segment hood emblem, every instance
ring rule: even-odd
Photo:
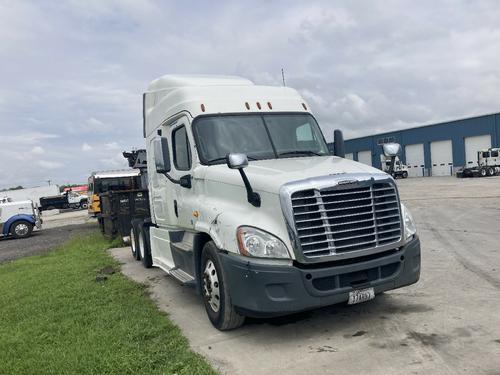
[[[358,182],[357,180],[351,179],[349,180],[344,180],[338,181],[337,185],[343,185],[354,184]]]

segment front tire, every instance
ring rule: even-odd
[[[11,227],[11,233],[13,237],[17,239],[22,238],[26,238],[30,236],[32,232],[33,228],[32,224],[28,222],[23,220],[19,220],[19,221],[14,222]]]
[[[404,171],[402,174],[402,178],[405,179],[408,177],[408,172]]]
[[[209,318],[214,327],[222,331],[234,329],[239,327],[244,323],[245,317],[237,313],[232,303],[225,280],[225,276],[218,257],[218,251],[214,243],[211,241],[206,243],[203,249],[201,257],[201,262],[200,279],[202,286],[202,294],[206,311]]]

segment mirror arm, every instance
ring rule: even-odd
[[[244,172],[243,167],[238,169],[243,180],[245,187],[247,191],[247,201],[255,207],[260,207],[261,205],[261,201],[260,196],[258,193],[254,192],[247,177],[245,172]]]
[[[188,175],[190,174],[181,177],[181,179],[175,179],[172,177],[167,173],[163,173],[168,180],[175,184],[178,184],[186,188],[190,188],[192,187],[191,182],[191,175]],[[183,178],[185,178],[186,183],[183,183]]]

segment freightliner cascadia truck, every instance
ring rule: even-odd
[[[133,220],[131,235],[133,256],[147,267],[158,267],[184,284],[194,286],[202,298],[209,320],[220,330],[234,329],[242,324],[246,316],[259,317],[283,315],[339,303],[355,304],[373,299],[377,294],[418,282],[420,272],[420,244],[411,214],[401,201],[393,178],[380,170],[344,158],[342,133],[335,130],[333,154],[329,150],[321,130],[306,101],[293,88],[259,86],[246,79],[228,76],[185,76],[167,75],[152,81],[143,97],[143,130],[147,153],[147,173],[151,218]]]

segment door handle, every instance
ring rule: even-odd
[[[174,212],[176,217],[178,217],[178,207],[177,200],[174,200]]]

